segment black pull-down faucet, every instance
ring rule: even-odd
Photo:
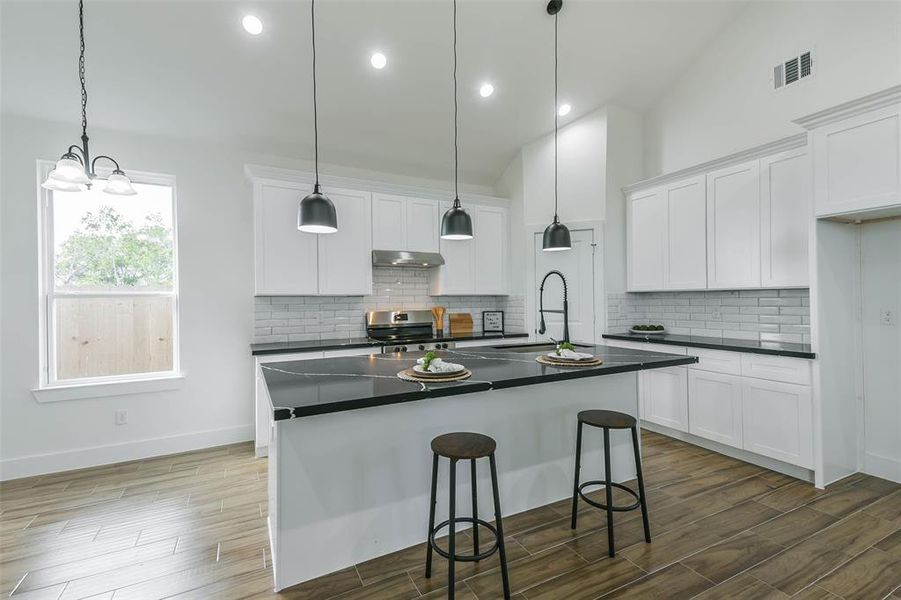
[[[563,317],[563,342],[569,342],[568,309],[568,294],[566,281],[564,276],[559,270],[550,270],[543,278],[540,285],[539,304],[539,308],[540,320],[538,334],[544,334],[546,330],[546,326],[544,318],[544,313],[562,313]],[[559,276],[563,285],[563,305],[562,310],[545,310],[543,307],[543,300],[544,286],[547,279],[554,274]]]

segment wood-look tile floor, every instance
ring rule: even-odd
[[[638,511],[616,514],[617,557],[608,559],[603,513],[584,505],[576,532],[569,529],[569,499],[504,519],[511,583],[516,600],[622,598],[711,598],[901,599],[901,485],[864,475],[854,475],[821,491],[806,483],[653,433],[643,432],[644,458],[654,542],[644,544]],[[420,545],[339,571],[274,595],[266,523],[266,460],[255,458],[250,443],[172,456],[0,483],[0,593],[16,600],[89,598],[94,599],[338,599],[445,598],[446,562],[436,556],[432,580],[423,577],[424,546]],[[496,556],[482,564],[459,564],[457,597],[466,600],[487,600],[501,596]],[[460,532],[458,546],[469,541],[468,532]]]

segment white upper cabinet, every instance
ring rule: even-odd
[[[440,239],[439,245],[445,264],[431,270],[429,294],[434,295],[504,295],[509,293],[508,268],[508,223],[507,210],[503,208],[473,205],[468,203],[463,205],[473,220],[473,240],[450,240]],[[441,215],[451,207],[451,203],[443,202],[438,206]]]
[[[300,232],[297,228],[297,214],[299,203],[306,193],[298,187],[257,183],[254,188],[255,242],[255,295],[318,295],[318,251],[317,236]]]
[[[802,148],[763,158],[760,162],[761,287],[807,287],[809,283],[808,247],[809,229],[812,222],[810,162],[807,148]]]
[[[440,222],[439,205],[437,201],[411,198],[406,201],[406,250],[422,252],[439,252],[439,232]]]
[[[404,197],[375,193],[372,200],[372,248],[378,250],[407,250],[407,199]]]
[[[812,132],[814,158],[815,210],[816,216],[829,216],[901,206],[901,105],[896,104],[816,127]]]
[[[429,252],[438,252],[439,226],[440,219],[438,201],[411,197],[374,193],[372,204],[372,230],[373,248],[379,250],[399,250]]]
[[[365,295],[371,293],[371,195],[367,192],[330,188],[324,190],[336,206],[339,228],[337,233],[320,235],[301,232],[297,229],[297,213],[300,201],[310,190],[309,186],[293,182],[280,183],[258,182],[254,185],[255,252],[255,295]]]
[[[371,224],[371,193],[332,188],[325,191],[335,205],[338,217],[338,232],[331,234],[318,235],[319,263],[319,295],[368,295],[372,293]],[[302,235],[314,235],[299,232]]]
[[[707,288],[706,247],[706,189],[704,176],[700,176],[668,185],[664,190],[666,229],[664,255],[664,288],[681,290],[702,289]]]
[[[628,199],[628,249],[627,253],[628,265],[628,290],[633,291],[656,290],[663,289],[664,279],[664,246],[666,226],[664,191],[661,187],[634,193]]]
[[[760,251],[760,197],[759,160],[754,160],[707,173],[707,251],[708,289],[756,288],[761,286]]]

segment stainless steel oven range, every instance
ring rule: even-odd
[[[370,339],[383,343],[382,353],[389,353],[415,351],[423,351],[431,349],[449,349],[454,347],[454,343],[436,337],[433,331],[431,310],[414,310],[402,311],[380,310],[367,312],[365,318],[367,335]]]

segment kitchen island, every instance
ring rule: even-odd
[[[547,366],[534,360],[547,349],[514,345],[480,347],[440,352],[442,359],[463,364],[474,373],[470,379],[453,383],[422,383],[399,380],[396,373],[413,364],[423,353],[384,354],[266,364],[263,373],[273,412],[269,450],[269,516],[276,590],[281,589],[423,541],[426,535],[431,461],[430,440],[439,434],[454,431],[475,431],[492,436],[498,443],[497,457],[501,505],[506,516],[568,497],[571,493],[577,412],[597,407],[638,415],[637,371],[694,363],[695,357],[600,346],[579,347],[604,361],[600,366],[573,368]],[[613,434],[611,454],[614,478],[621,482],[635,475],[630,436]],[[600,432],[590,432],[583,441],[583,478],[600,479],[603,462]],[[447,463],[441,465],[438,496],[439,516],[447,505]],[[471,492],[467,485],[457,485],[459,507],[465,507]],[[479,465],[479,486],[489,486],[486,465]],[[491,514],[489,505],[480,506],[480,512]]]

